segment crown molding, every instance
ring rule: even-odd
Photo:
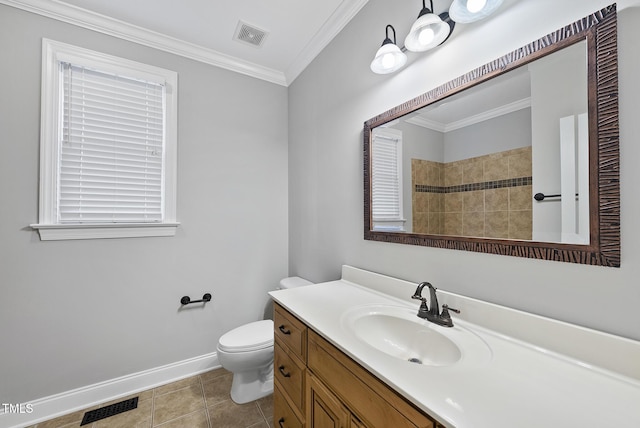
[[[531,107],[531,98],[528,97],[472,116],[450,123],[443,123],[420,117],[419,115],[407,120],[406,122],[440,132],[448,132],[475,124],[526,108]]]
[[[60,21],[180,56],[284,86],[291,84],[313,60],[366,4],[369,0],[344,0],[339,6],[285,72],[269,68],[216,51],[112,18],[55,0],[0,0],[0,3]]]
[[[285,72],[287,85],[291,84],[295,79],[338,34],[355,16],[368,2],[368,0],[343,0],[340,5],[318,31]]]
[[[418,115],[406,120],[406,122],[429,129],[435,131],[443,133],[447,130],[446,124],[438,121],[432,120]]]
[[[190,43],[156,32],[96,13],[54,0],[0,0],[0,3],[53,19],[149,47],[229,70],[284,86],[287,86],[287,81],[283,72],[268,68]]]

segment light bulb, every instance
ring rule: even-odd
[[[418,38],[420,45],[426,45],[430,44],[433,40],[435,36],[435,34],[432,28],[430,27],[426,27],[420,31]]]
[[[387,53],[383,55],[381,62],[384,69],[389,69],[393,67],[395,63],[394,55],[391,53]]]
[[[482,10],[485,6],[487,2],[487,0],[468,0],[466,5],[467,9],[470,13],[476,13]]]

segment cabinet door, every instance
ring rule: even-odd
[[[351,415],[351,424],[350,428],[366,428],[364,424],[353,415]]]
[[[316,378],[307,372],[307,428],[349,428],[351,416],[347,410],[329,390]]]

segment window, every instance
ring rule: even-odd
[[[176,226],[177,102],[177,76],[174,72],[45,39],[43,45],[40,196],[39,223],[31,226],[39,231],[41,240],[106,238],[174,235]]]
[[[374,130],[372,141],[372,204],[373,230],[396,231],[404,230],[402,187],[402,135],[401,131],[383,128]]]

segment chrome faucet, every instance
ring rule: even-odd
[[[440,312],[440,308],[436,293],[436,288],[428,282],[421,282],[418,286],[415,292],[411,297],[413,299],[421,300],[421,304],[417,316],[425,319],[436,324],[452,328],[453,324],[449,311],[460,313],[460,311],[454,308],[450,308],[445,303],[442,307],[442,312]],[[427,306],[426,298],[422,297],[422,291],[426,285],[429,289],[430,293],[430,307]]]

